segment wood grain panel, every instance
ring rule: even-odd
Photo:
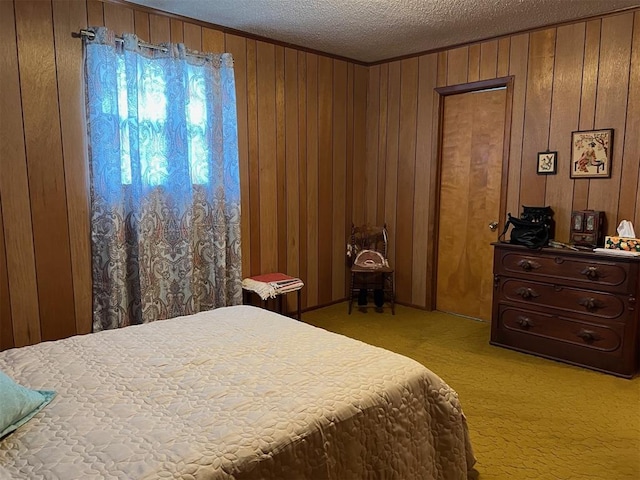
[[[595,122],[596,128],[614,128],[614,134],[612,151],[611,178],[592,180],[589,188],[588,208],[604,211],[607,219],[607,235],[615,235],[619,219],[617,215],[618,203],[618,195],[612,195],[611,192],[620,192],[621,174],[624,163],[622,156],[625,137],[625,127],[626,115],[620,113],[626,111],[629,83],[629,71],[633,30],[633,15],[627,14],[604,18],[602,22],[602,36],[600,50],[600,63],[598,75],[597,100]],[[635,131],[634,136],[639,135]]]
[[[276,125],[276,175],[277,181],[276,185],[277,209],[277,271],[282,272],[286,272],[287,266],[287,216],[286,193],[286,161],[285,138],[285,96],[284,91],[285,87],[284,82],[285,69],[284,60],[284,47],[277,45],[275,47],[275,76],[276,80],[275,87]]]
[[[247,91],[247,60],[246,43],[245,38],[228,34],[226,38],[227,51],[232,54],[234,61],[234,73],[236,88],[237,119],[238,125],[238,147],[240,182],[240,192],[250,192],[249,169],[248,132]],[[242,264],[243,278],[251,275],[251,249],[243,247],[250,244],[251,235],[249,194],[241,194],[241,221],[242,255]]]
[[[498,44],[497,40],[487,42],[483,42],[481,45],[480,80],[496,78],[498,55]]]
[[[509,159],[509,165],[507,189],[507,212],[518,217],[520,210],[520,177],[523,159],[522,146],[523,148],[524,123],[527,83],[527,75],[529,43],[529,34],[522,34],[511,38],[510,57],[510,75],[514,76],[514,86],[512,120]]]
[[[367,117],[366,158],[356,158],[354,162],[354,204],[357,205],[360,201],[363,205],[363,212],[362,217],[354,216],[354,225],[361,225],[368,222],[374,223],[377,198],[377,169],[379,153],[379,141],[384,137],[380,133],[380,127],[382,116],[380,108],[381,96],[381,66],[377,65],[369,68],[369,78],[367,88]]]
[[[438,225],[440,172],[439,165],[439,160],[441,152],[441,134],[442,126],[441,117],[443,104],[440,96],[434,88],[433,94],[431,143],[431,153],[429,171],[428,217],[427,230],[428,234],[427,259],[427,280],[430,281],[435,277],[437,265],[437,244],[436,246]],[[436,290],[433,282],[429,282],[432,283],[428,286],[425,299],[425,306],[430,309],[435,309],[436,297]],[[440,81],[440,67],[439,58],[439,54],[436,60],[437,68],[435,73],[436,87]]]
[[[391,265],[396,264],[397,236],[396,226],[397,222],[398,163],[399,147],[401,72],[401,61],[396,61],[389,64],[388,97],[386,159],[383,181],[384,185],[384,208],[378,215],[378,225],[386,224],[393,237],[396,241],[389,242],[388,254]]]
[[[6,251],[7,273],[11,305],[11,315],[15,347],[41,342],[41,334],[33,234],[33,230],[22,117],[22,111],[14,10],[13,4],[9,2],[0,2],[0,40],[3,46],[0,50],[0,83],[2,87],[0,98],[0,117],[2,121],[0,132],[0,195],[2,199],[4,238]]]
[[[8,280],[6,252],[4,236],[4,223],[2,215],[2,211],[1,196],[0,197],[0,350],[11,348],[15,346],[13,331],[13,322],[11,316],[10,296]]]
[[[448,51],[442,51],[437,54],[438,55],[437,76],[437,85],[438,87],[447,85],[447,73],[448,55]]]
[[[433,134],[434,129],[433,118],[438,109],[437,98],[434,90],[437,80],[437,54],[419,57],[418,96],[416,127],[416,155],[415,178],[412,254],[413,261],[411,291],[411,304],[425,306],[427,294],[427,279],[431,279],[428,263],[432,257],[434,243],[432,234],[429,230],[429,207],[431,192],[430,180],[432,169],[431,154],[433,146],[438,140],[434,141]]]
[[[636,228],[640,231],[640,196],[638,192],[640,185],[640,136],[632,132],[640,132],[640,12],[636,12],[634,16],[634,31],[633,35],[629,93],[627,110],[626,131],[623,155],[625,161],[623,171],[618,213],[618,218],[631,220]],[[634,176],[634,167],[636,171]]]
[[[260,171],[258,137],[258,112],[257,67],[257,48],[255,40],[246,40],[246,71],[247,81],[246,85],[247,105],[247,113],[249,180],[249,189],[250,245],[256,246],[251,250],[250,269],[251,276],[262,273],[261,251],[260,210]]]
[[[573,200],[573,189],[569,178],[570,162],[570,144],[571,132],[576,129],[579,121],[581,88],[581,78],[585,32],[585,23],[578,23],[558,28],[555,53],[555,67],[553,79],[553,93],[549,139],[549,150],[558,152],[559,165],[557,165],[558,174],[546,176],[546,192],[544,205],[551,205],[554,211],[555,229],[555,239],[562,242],[568,242],[570,222]]]
[[[346,290],[345,281],[346,276],[345,253],[345,247],[347,236],[344,226],[346,213],[346,151],[347,111],[346,107],[347,99],[347,63],[340,60],[333,60],[333,81],[332,96],[333,100],[332,123],[332,232],[331,244],[332,248],[332,275],[331,279],[332,289],[331,302],[344,298]]]
[[[51,10],[41,8],[40,2],[17,2],[15,7],[23,117],[33,232],[38,283],[38,294],[42,340],[51,340],[72,335],[76,332],[67,205],[59,111]]]
[[[163,43],[167,43],[171,41],[171,27],[169,18],[162,16],[154,14],[150,14],[149,18],[150,28],[150,38],[152,43],[157,44]]]
[[[132,9],[120,4],[106,2],[104,5],[104,16],[105,26],[114,31],[117,36],[121,36],[124,33],[134,33],[134,13]]]
[[[447,85],[454,85],[467,83],[468,75],[468,55],[469,47],[464,46],[457,48],[448,51],[447,72]]]
[[[319,146],[318,157],[318,234],[319,238],[318,251],[318,300],[320,304],[328,304],[332,299],[332,287],[331,283],[333,266],[332,257],[333,249],[331,242],[333,235],[333,162],[332,142],[333,134],[332,126],[333,116],[333,60],[326,57],[318,57],[318,142]]]
[[[184,43],[187,48],[191,50],[200,51],[205,51],[209,52],[210,50],[205,50],[203,47],[203,36],[202,27],[186,22],[185,21],[183,30],[184,32]]]
[[[69,35],[69,31],[77,31],[87,27],[85,5],[74,1],[54,1],[53,8],[56,51],[56,66],[64,167],[64,174],[67,204],[76,326],[76,333],[90,333],[92,328],[92,287],[90,231],[89,176],[86,137],[84,133],[85,119],[83,115],[84,108],[82,43]]]
[[[299,205],[300,195],[298,135],[299,131],[298,118],[299,101],[298,92],[298,55],[296,50],[285,48],[285,69],[284,73],[285,89],[285,133],[286,143],[285,147],[286,161],[286,175],[285,179],[286,185],[286,242],[286,272],[290,275],[299,276],[300,268],[300,253],[299,249],[300,229],[300,212]],[[294,308],[295,300],[293,295],[288,295],[287,299],[290,310]]]
[[[170,27],[171,43],[184,43],[184,23],[181,21],[171,17],[170,22]]]
[[[385,213],[385,206],[386,192],[385,183],[388,153],[387,149],[389,125],[388,124],[389,119],[388,115],[389,103],[389,64],[383,64],[380,70],[380,107],[378,151],[377,163],[375,167],[365,173],[367,180],[372,185],[368,187],[371,191],[376,192],[377,202],[375,196],[371,201],[372,209],[368,212],[367,223],[378,225],[386,222]]]
[[[256,47],[257,106],[258,122],[257,130],[258,136],[258,163],[260,234],[260,271],[264,273],[278,271],[278,230],[277,215],[278,211],[277,182],[276,127],[276,114],[275,45],[257,41]]]
[[[497,70],[496,74],[498,78],[507,76],[509,72],[510,46],[511,40],[508,36],[507,38],[503,38],[498,41],[498,51]]]
[[[520,204],[534,206],[543,204],[545,196],[545,176],[537,176],[536,171],[536,165],[535,160],[539,151],[543,151],[548,147],[550,114],[554,61],[554,56],[556,29],[547,29],[532,33],[530,38],[529,61],[526,98],[527,106],[525,113],[525,132],[523,142],[523,160],[521,170],[521,181]],[[527,182],[522,182],[522,178],[526,178]]]
[[[148,13],[135,10],[134,13],[134,21],[135,33],[139,39],[145,42],[150,42],[150,30],[149,15]]]
[[[202,50],[206,52],[215,53],[221,53],[226,51],[225,46],[225,40],[233,36],[229,34],[226,35],[219,31],[209,28],[202,28]]]
[[[413,245],[414,195],[415,191],[417,116],[418,82],[419,59],[413,58],[402,60],[401,65],[400,106],[398,160],[396,222],[395,221],[396,243],[395,266],[396,270],[395,281],[398,301],[411,303],[412,285]]]
[[[354,136],[353,143],[353,163],[351,168],[353,176],[353,190],[352,188],[353,214],[352,219],[355,224],[361,224],[365,223],[365,213],[364,196],[365,188],[363,172],[367,159],[367,152],[370,147],[368,139],[368,120],[367,116],[369,71],[365,66],[354,65],[354,75],[353,96],[354,100],[353,111],[353,132]],[[375,153],[377,161],[377,149]]]
[[[306,99],[307,119],[307,203],[307,289],[306,287],[308,305],[319,305],[318,295],[319,267],[318,253],[319,249],[319,193],[318,188],[319,162],[318,111],[318,56],[309,52],[306,56],[307,68],[307,95]]]
[[[87,16],[87,21],[89,26],[104,26],[103,2],[96,0],[86,0]]]
[[[481,46],[480,44],[474,44],[469,46],[468,61],[468,76],[467,81],[470,82],[478,81],[480,78],[480,68]]]
[[[298,59],[297,63],[298,67],[298,148],[299,214],[300,212],[299,225],[300,229],[299,236],[299,277],[307,284],[308,273],[307,266],[307,261],[309,254],[307,246],[307,230],[308,226],[307,215],[307,209],[308,205],[307,196],[307,70],[306,53],[299,51],[297,53]],[[308,286],[302,290],[302,308],[306,308],[308,304],[307,294]]]
[[[586,23],[586,28],[582,77],[582,89],[579,124],[579,130],[589,130],[594,129],[597,81],[599,62],[600,41],[601,29],[601,20],[597,19]],[[590,183],[590,179],[578,179],[574,181],[573,204],[573,210],[581,210],[587,208]]]
[[[353,176],[353,165],[355,134],[354,129],[354,111],[355,101],[354,97],[355,73],[354,64],[346,63],[347,72],[346,85],[346,123],[345,140],[346,144],[345,173],[345,213],[343,217],[343,230],[345,243],[351,231],[351,226],[353,219],[353,199],[354,195]],[[342,297],[348,296],[348,291],[350,280],[350,273],[347,268],[345,252],[343,247],[341,256],[342,258],[342,267],[345,271],[345,282]],[[366,93],[367,84],[363,84]]]

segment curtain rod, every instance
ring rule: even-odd
[[[77,38],[87,38],[91,40],[95,38],[95,33],[89,30],[85,29],[81,29],[77,32],[71,32],[72,37]],[[166,53],[168,50],[165,46],[152,44],[138,40],[138,46],[145,48],[156,50],[159,50]],[[196,53],[191,51],[187,51],[186,54],[194,57],[206,59],[209,56],[202,54]],[[115,36],[115,41],[118,43],[124,43],[123,37]]]

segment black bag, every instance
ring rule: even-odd
[[[554,238],[555,230],[555,222],[552,217],[554,213],[550,206],[538,207],[522,206],[522,213],[519,218],[523,220],[545,224],[547,226],[550,240]]]
[[[552,232],[554,225],[552,217],[553,213],[550,207],[523,207],[523,213],[520,218],[514,217],[509,213],[507,222],[500,238],[503,238],[510,226],[512,226],[509,243],[518,245],[522,245],[532,249],[539,249],[547,245],[553,234]]]

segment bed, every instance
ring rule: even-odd
[[[189,316],[65,339],[0,352],[0,370],[20,384],[30,388],[56,390],[56,397],[30,420],[0,441],[0,478],[58,479],[337,479],[464,479],[475,463],[465,419],[456,393],[441,379],[419,363],[400,355],[253,306],[234,306]]]

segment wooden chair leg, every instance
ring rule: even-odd
[[[352,272],[351,277],[349,293],[348,310],[348,314],[350,315],[352,310],[352,306],[354,295],[354,275]]]
[[[283,300],[284,296],[283,294],[279,294],[278,296],[277,294],[277,308],[279,314],[284,315],[284,304]]]
[[[395,315],[395,292],[394,277],[395,273],[391,273],[391,305],[392,315]]]

